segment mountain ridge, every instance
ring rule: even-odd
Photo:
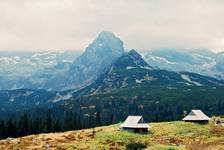
[[[224,72],[221,68],[222,64],[222,59],[223,59],[219,53],[217,54],[211,51],[206,49],[198,50],[190,50],[186,51],[175,49],[162,49],[158,50],[154,50],[146,52],[141,52],[141,54],[146,61],[146,62],[150,64],[154,67],[159,66],[159,68],[177,72],[183,71],[188,72],[198,73],[199,74],[212,77],[223,80],[224,78]]]
[[[44,89],[52,91],[61,91],[71,89],[78,89],[92,82],[97,79],[100,74],[104,73],[107,68],[110,64],[124,53],[123,42],[117,37],[113,33],[107,32],[101,32],[93,42],[88,45],[84,52],[71,63],[69,65],[65,64],[59,64],[51,68],[45,68],[47,69],[37,71],[34,75],[19,82],[18,81],[18,85],[23,88],[40,89]],[[54,71],[54,74],[49,73]]]
[[[34,89],[43,89],[51,91],[61,91],[71,89],[77,90],[93,83],[100,75],[104,74],[117,59],[125,53],[122,40],[111,32],[103,31],[88,45],[83,53],[78,55],[79,57],[74,53],[60,52],[48,52],[38,53],[34,55],[23,53],[24,59],[21,59],[22,57],[9,53],[3,53],[4,57],[0,57],[0,62],[3,62],[0,66],[0,90],[9,90],[25,88]],[[189,50],[190,51],[183,50],[183,51],[175,49],[160,49],[152,51],[140,53],[143,59],[149,64],[151,68],[179,72],[190,72],[200,74],[204,76],[208,76],[222,80],[224,79],[224,73],[223,62],[224,58],[222,53],[216,54],[207,49]],[[140,55],[136,53],[136,57],[140,57]],[[134,66],[129,65],[129,69]],[[74,55],[74,59],[70,57]]]
[[[130,50],[132,51],[127,52],[121,56],[118,60],[114,62],[108,70],[94,82],[85,88],[77,92],[82,95],[88,94],[105,93],[109,93],[115,90],[118,90],[124,88],[128,88],[154,86],[220,86],[224,85],[224,81],[218,80],[214,78],[200,75],[198,74],[187,72],[176,72],[164,70],[159,69],[151,67],[148,63],[145,62],[141,55],[134,50]]]

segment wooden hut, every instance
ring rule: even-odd
[[[204,114],[201,110],[192,110],[187,116],[183,118],[183,121],[188,122],[205,123],[208,123],[210,119],[209,117]]]
[[[150,127],[148,124],[144,123],[144,120],[142,116],[128,116],[126,120],[124,122],[120,127],[124,130],[133,131],[133,132],[137,132],[141,133],[148,132],[148,130]]]

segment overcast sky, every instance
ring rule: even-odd
[[[216,51],[224,51],[224,0],[0,0],[0,50],[31,50],[35,51],[40,50],[82,50],[96,37],[98,33],[105,30],[113,32],[123,40],[127,49],[147,50],[161,48],[191,49],[200,48],[207,48]]]

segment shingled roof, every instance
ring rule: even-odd
[[[141,116],[128,116],[124,123],[120,125],[122,126],[119,127],[126,128],[149,128],[149,125],[145,123],[144,122],[143,117]]]
[[[183,121],[206,121],[210,120],[210,118],[204,114],[201,110],[192,110],[184,119],[183,117]]]

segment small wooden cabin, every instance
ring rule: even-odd
[[[208,123],[210,119],[209,117],[204,114],[201,110],[192,110],[186,117],[182,119],[183,121],[188,122],[203,123],[201,124],[205,123]]]
[[[120,127],[124,130],[126,130],[140,133],[144,133],[148,132],[149,127],[150,128],[148,124],[144,123],[144,120],[142,116],[128,116],[126,120],[124,122]]]

